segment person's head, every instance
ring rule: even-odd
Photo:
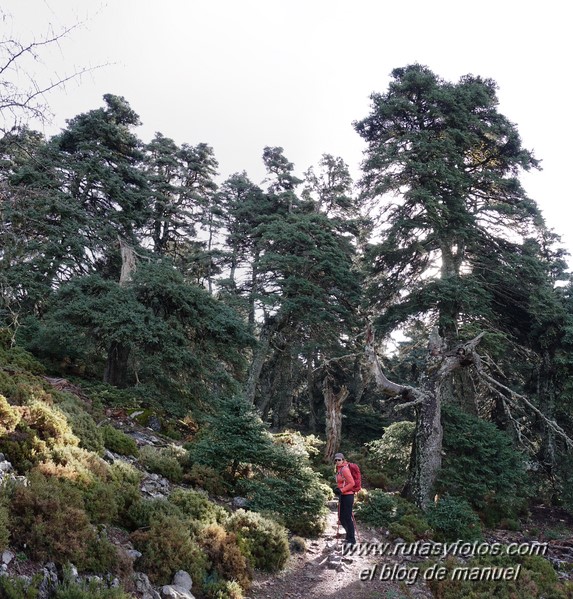
[[[335,465],[338,466],[343,462],[345,461],[344,455],[341,453],[336,453],[334,457]]]

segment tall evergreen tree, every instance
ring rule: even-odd
[[[462,352],[474,355],[475,344],[461,346],[480,331],[493,329],[511,336],[510,313],[515,304],[507,288],[508,277],[495,274],[510,270],[512,278],[532,276],[531,282],[540,280],[533,270],[519,271],[515,256],[523,256],[532,243],[539,243],[547,235],[543,220],[534,202],[528,198],[518,180],[518,172],[539,166],[532,154],[523,148],[516,127],[498,111],[495,82],[468,74],[457,83],[445,82],[424,66],[414,65],[394,70],[387,93],[372,95],[372,113],[354,126],[367,144],[361,183],[364,200],[377,206],[380,216],[380,242],[371,246],[366,259],[370,268],[369,300],[378,330],[387,334],[413,318],[424,319],[428,327],[437,326],[430,340],[430,356],[421,384],[424,396],[417,399],[419,418],[409,492],[420,504],[428,501],[435,475],[440,465],[441,438],[440,401],[466,401],[466,409],[475,410],[475,394],[471,392],[466,367],[473,363],[469,355],[463,361]],[[530,297],[526,299],[528,316],[533,313]],[[390,393],[404,392],[401,388],[386,387]],[[541,265],[542,256],[528,254]],[[459,360],[448,360],[459,352]]]

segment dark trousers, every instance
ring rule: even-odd
[[[352,514],[354,499],[354,494],[347,495],[341,495],[339,498],[339,521],[345,530],[346,534],[345,542],[354,544],[356,542],[355,537],[355,528]]]

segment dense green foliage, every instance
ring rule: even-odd
[[[485,524],[489,526],[497,525],[504,518],[515,518],[525,506],[530,492],[530,484],[525,470],[526,462],[525,456],[513,448],[509,437],[493,425],[478,418],[464,413],[453,406],[446,406],[444,410],[444,447],[445,457],[438,484],[438,492],[444,492],[465,499],[480,515]]]
[[[285,529],[274,521],[264,517],[260,514],[239,509],[228,518],[225,524],[226,528],[237,535],[241,548],[254,568],[272,572],[276,572],[283,567],[290,554],[287,534]]]
[[[471,540],[480,540],[482,537],[481,524],[479,518],[467,500],[461,497],[445,495],[444,497],[440,497],[438,501],[427,510],[427,518],[429,523],[435,531],[437,539],[442,541]]]
[[[197,441],[189,446],[191,460],[209,466],[226,478],[230,485],[246,495],[250,507],[257,511],[273,514],[290,530],[299,534],[318,534],[324,528],[325,499],[332,493],[310,466],[307,451],[303,448],[292,448],[281,442],[276,443],[254,408],[241,399],[237,398],[222,402],[221,409],[212,417]],[[250,478],[239,478],[246,473],[250,473]]]
[[[503,599],[535,599],[539,597],[550,597],[556,599],[566,599],[571,596],[572,587],[570,582],[562,582],[558,580],[558,576],[548,560],[539,556],[510,556],[503,554],[495,557],[487,556],[471,559],[467,562],[463,563],[455,559],[449,560],[445,563],[446,571],[446,576],[443,581],[433,580],[429,583],[434,596],[446,599],[457,599],[461,597],[472,599],[477,599],[494,596]],[[453,579],[452,572],[455,568],[476,568],[478,572],[482,569],[487,572],[486,568],[511,568],[510,573],[515,575],[515,568],[520,565],[519,575],[516,580],[489,580],[475,578],[466,580]]]

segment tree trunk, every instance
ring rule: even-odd
[[[128,361],[131,347],[120,341],[112,341],[108,350],[107,359],[103,378],[104,382],[121,388],[127,386]],[[134,249],[122,239],[118,237],[122,262],[119,285],[124,288],[131,280],[136,267],[136,257]]]
[[[409,478],[401,494],[423,509],[427,508],[431,503],[434,492],[434,487],[442,462],[441,456],[442,448],[443,431],[441,421],[441,391],[439,383],[435,380],[430,379],[424,385],[423,391],[417,391],[419,403],[416,407],[416,424],[410,462]]]
[[[366,335],[366,344],[365,353],[375,380],[382,392],[389,396],[401,396],[408,402],[400,407],[411,406],[416,407],[416,425],[410,463],[409,477],[402,494],[413,501],[422,509],[426,509],[433,500],[434,486],[441,465],[442,441],[441,408],[444,392],[444,384],[451,376],[452,372],[461,366],[467,366],[473,363],[473,352],[482,335],[463,345],[453,352],[446,353],[444,341],[440,336],[437,329],[433,330],[429,339],[425,373],[421,380],[421,388],[417,389],[401,386],[388,380],[383,372],[375,352],[373,331],[369,329]]]
[[[323,382],[323,392],[326,411],[326,445],[324,453],[324,459],[325,463],[331,463],[340,445],[342,422],[342,406],[349,394],[349,392],[346,386],[342,386],[338,392],[334,390],[332,377],[327,373]]]
[[[254,351],[253,358],[250,367],[249,372],[244,391],[245,399],[250,403],[254,405],[257,387],[260,377],[263,365],[268,355],[272,330],[268,323],[264,323],[262,327],[257,346]]]
[[[306,384],[308,399],[309,418],[308,425],[309,430],[313,434],[317,432],[317,416],[315,407],[314,394],[313,392],[314,388],[314,368],[313,370],[315,356],[315,352],[309,352],[307,355]]]
[[[130,347],[113,340],[108,351],[106,364],[103,378],[104,382],[117,387],[123,388],[127,386],[128,361],[130,353]]]

